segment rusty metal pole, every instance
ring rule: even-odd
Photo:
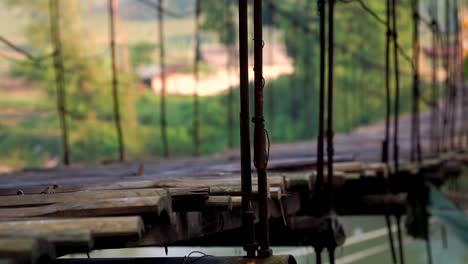
[[[255,115],[253,119],[254,125],[254,164],[257,170],[259,199],[259,235],[258,239],[260,248],[257,252],[258,257],[264,258],[272,256],[272,251],[270,247],[269,233],[268,186],[267,172],[266,172],[268,160],[268,152],[266,140],[266,135],[264,115],[264,92],[265,80],[263,76],[263,48],[264,44],[263,37],[263,6],[262,0],[254,0],[253,6],[254,20],[254,80],[255,84],[254,95],[254,101]]]
[[[395,83],[395,89],[394,112],[394,123],[393,146],[393,152],[394,164],[395,168],[394,173],[397,174],[399,170],[399,123],[400,91],[399,65],[398,44],[398,33],[396,19],[397,21],[397,5],[396,0],[392,0],[392,13],[393,43],[393,51]]]
[[[438,15],[438,7],[437,0],[434,0],[432,3],[431,25],[432,35],[432,43],[433,51],[432,66],[431,95],[431,99],[432,107],[430,121],[431,119],[431,129],[430,133],[431,141],[431,152],[437,155],[439,152],[438,136],[439,126],[439,118],[438,87],[437,78],[438,56],[438,46],[439,32],[437,19]]]
[[[420,51],[419,28],[419,22],[420,20],[418,11],[419,5],[419,0],[412,0],[413,24],[413,106],[412,113],[411,136],[411,148],[411,161],[421,163],[422,161],[422,152],[420,140],[420,109],[419,105],[420,101],[420,88],[419,65]]]
[[[54,52],[53,61],[57,95],[57,109],[59,116],[59,120],[61,129],[62,139],[63,163],[68,166],[70,163],[70,157],[68,127],[66,116],[67,108],[67,104],[65,89],[64,69],[63,60],[63,52],[61,42],[60,17],[60,9],[58,0],[49,0],[50,23],[51,31],[51,40],[54,47]]]
[[[114,107],[114,120],[118,139],[119,153],[119,161],[123,162],[125,158],[125,152],[124,145],[122,128],[119,103],[118,80],[118,72],[116,54],[116,13],[118,2],[118,0],[108,0],[109,15],[110,35],[111,60],[112,82],[113,105]]]
[[[334,147],[333,107],[334,99],[334,32],[334,16],[335,0],[328,0],[329,5],[328,18],[328,76],[327,113],[327,152],[328,156],[327,160],[328,178],[329,206],[328,210],[332,210],[333,204],[333,178],[334,174],[333,169]]]
[[[447,134],[448,122],[449,95],[450,85],[450,64],[449,47],[450,39],[449,35],[450,21],[450,4],[449,0],[445,0],[445,44],[443,48],[442,48],[444,56],[444,64],[446,72],[445,87],[444,99],[443,106],[443,112],[442,116],[443,120],[442,129],[442,151],[447,151],[447,140],[448,132]]]
[[[229,88],[227,100],[227,118],[228,140],[228,146],[231,150],[234,146],[234,92],[232,80],[233,60],[233,51],[231,45],[231,43],[227,42],[226,45],[227,58],[226,63],[226,70],[228,78],[229,84]],[[231,5],[230,7],[231,0],[226,0],[225,7],[225,16],[229,19],[227,24],[226,22],[227,31],[232,25],[231,19],[232,19],[230,11]]]
[[[317,181],[316,183],[318,188],[322,187],[324,180],[324,122],[325,100],[325,44],[326,46],[325,39],[325,0],[318,0],[318,9],[320,17],[320,59],[319,92],[319,115],[318,119],[319,121],[318,128],[317,153]]]
[[[458,1],[456,0],[454,1],[453,10],[454,14],[453,19],[454,23],[453,58],[453,68],[454,66],[453,75],[454,80],[452,98],[453,96],[452,113],[452,150],[455,150],[457,147],[457,123],[458,102],[459,104],[458,95],[458,88],[460,83],[459,66],[459,61],[458,57],[459,55],[458,51],[459,39],[458,8]]]
[[[389,158],[389,147],[390,135],[391,105],[390,82],[390,56],[391,30],[391,26],[390,22],[391,14],[391,8],[390,4],[391,0],[386,0],[386,33],[385,56],[385,80],[386,102],[386,108],[385,131],[385,138],[382,144],[382,154],[381,158],[382,162],[388,164]]]
[[[164,23],[163,4],[164,6],[163,0],[158,0],[158,27],[160,50],[160,69],[161,91],[160,114],[161,135],[163,147],[163,156],[168,159],[169,155],[169,151],[167,133],[166,97],[167,93],[166,88],[166,80],[165,57],[164,32]]]
[[[327,152],[328,156],[327,163],[328,181],[327,179],[328,187],[328,210],[330,214],[334,214],[334,194],[333,181],[334,173],[333,169],[334,149],[334,132],[333,117],[334,113],[333,109],[334,101],[334,18],[335,0],[328,0],[329,7],[328,14],[328,82],[327,123]],[[334,243],[327,247],[330,264],[335,264],[335,250],[337,245]]]
[[[199,77],[199,63],[201,58],[199,53],[200,49],[200,40],[199,31],[200,23],[201,5],[200,0],[195,0],[195,15],[194,22],[195,26],[194,43],[194,67],[193,65],[195,83],[195,87],[193,95],[194,103],[193,108],[194,106],[193,121],[194,133],[193,137],[194,151],[193,156],[200,156],[200,122],[199,99],[198,91]]]
[[[258,247],[255,241],[255,234],[254,219],[255,215],[252,204],[252,187],[251,164],[250,141],[250,122],[249,117],[250,113],[249,104],[249,87],[248,44],[248,0],[238,0],[239,27],[239,61],[240,93],[240,143],[241,165],[242,205],[242,214],[244,238],[244,249],[247,253],[247,257],[255,257],[256,251]]]
[[[385,131],[385,138],[382,144],[382,154],[381,158],[382,162],[386,164],[387,168],[389,165],[389,150],[390,134],[391,112],[391,103],[390,80],[390,48],[392,32],[391,31],[391,0],[386,0],[386,33],[385,56],[385,86],[386,108]],[[390,250],[392,259],[392,263],[397,264],[397,257],[396,257],[393,233],[391,229],[392,221],[389,213],[385,213],[385,221],[387,229],[387,233]],[[387,184],[387,192],[391,191]]]

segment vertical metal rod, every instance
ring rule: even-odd
[[[239,6],[239,62],[240,70],[239,74],[240,78],[240,144],[241,164],[242,210],[243,215],[244,243],[244,249],[246,252],[248,257],[255,257],[255,254],[258,247],[255,241],[254,216],[255,216],[252,205],[252,188],[251,165],[250,140],[250,126],[249,117],[250,113],[249,106],[249,83],[248,48],[248,0],[238,0]]]
[[[234,92],[233,85],[231,81],[231,72],[233,67],[232,63],[233,57],[233,50],[232,50],[229,42],[226,42],[226,50],[227,54],[226,69],[227,74],[229,83],[228,101],[227,114],[228,142],[228,146],[231,150],[234,146],[234,142],[233,138],[234,134]],[[226,28],[229,33],[229,27],[232,26],[230,9],[232,0],[226,0],[225,5],[225,15],[227,19]]]
[[[420,52],[419,33],[419,20],[420,20],[418,12],[419,6],[419,0],[412,0],[413,22],[413,102],[411,138],[412,144],[412,148],[411,155],[412,161],[420,163],[422,160],[422,153],[420,139],[420,110],[419,106],[420,100],[420,88],[419,65]]]
[[[316,257],[316,264],[322,264],[322,258],[321,254],[323,249],[321,248],[316,248],[318,247],[314,248]]]
[[[443,48],[444,60],[444,67],[446,71],[445,88],[443,105],[443,112],[442,116],[443,120],[442,129],[442,150],[445,151],[447,150],[447,142],[448,112],[449,104],[448,99],[449,101],[450,79],[450,58],[449,51],[450,39],[449,35],[450,21],[450,7],[449,9],[450,4],[449,0],[445,0],[445,44]]]
[[[328,251],[329,263],[330,264],[335,264],[335,248],[330,248],[326,251]]]
[[[457,141],[457,123],[458,102],[459,104],[458,95],[458,90],[460,83],[459,66],[460,66],[459,62],[459,58],[460,54],[458,53],[459,47],[458,49],[459,43],[459,18],[458,1],[454,0],[454,6],[453,4],[454,11],[454,15],[453,19],[454,23],[454,32],[453,55],[453,78],[454,80],[452,98],[453,96],[452,113],[452,125],[451,129],[452,136],[451,134],[452,140],[452,149],[455,150]]]
[[[167,93],[166,88],[165,50],[164,39],[164,20],[163,7],[164,5],[163,0],[158,0],[158,28],[160,52],[160,71],[161,91],[160,114],[161,138],[163,146],[163,156],[168,159],[169,155],[169,151],[167,133],[166,97]]]
[[[390,250],[392,259],[392,263],[396,264],[397,262],[397,260],[395,248],[393,234],[391,226],[391,219],[389,215],[390,214],[385,214],[385,220],[387,229],[387,233],[389,241]]]
[[[109,15],[110,35],[111,60],[112,82],[113,105],[114,107],[114,121],[118,139],[119,153],[119,161],[123,162],[125,158],[125,151],[120,113],[118,83],[118,73],[116,53],[116,13],[118,4],[118,0],[108,0]]]
[[[257,170],[259,199],[259,221],[260,231],[258,239],[260,247],[258,253],[258,257],[269,257],[273,254],[270,247],[269,234],[269,221],[268,198],[268,182],[266,169],[268,160],[268,153],[266,141],[266,132],[264,122],[264,91],[265,81],[263,75],[263,48],[264,44],[263,37],[263,11],[262,0],[254,0],[254,47],[254,81],[255,85],[254,94],[254,100],[255,116],[253,119],[254,125],[254,164]]]
[[[70,153],[69,146],[68,127],[66,117],[67,107],[67,103],[65,91],[64,66],[63,63],[63,52],[61,42],[60,17],[60,9],[58,0],[49,0],[50,23],[51,31],[51,40],[54,47],[54,54],[53,58],[57,97],[57,109],[59,116],[60,128],[61,126],[62,140],[63,162],[67,167],[70,163]]]
[[[431,93],[431,99],[432,107],[430,121],[431,119],[431,129],[430,133],[431,143],[431,152],[437,155],[439,152],[438,136],[439,126],[439,102],[438,89],[439,89],[437,81],[438,54],[439,48],[438,49],[439,29],[437,20],[438,14],[438,5],[437,0],[434,0],[431,5],[432,7],[431,21],[432,33],[432,45],[433,49],[432,68]]]
[[[428,264],[432,264],[433,263],[432,258],[432,249],[430,239],[430,233],[429,222],[428,224],[427,237],[425,241],[426,247],[427,258]]]
[[[382,162],[387,164],[388,167],[389,155],[390,130],[391,114],[391,105],[390,82],[390,45],[392,36],[391,25],[391,0],[386,0],[386,33],[385,56],[385,78],[386,108],[385,131],[385,138],[382,144]]]
[[[320,17],[320,59],[319,92],[319,115],[318,119],[319,121],[318,128],[317,153],[317,181],[316,183],[318,188],[322,187],[324,180],[324,122],[325,100],[325,44],[325,34],[326,36],[325,27],[325,0],[318,0],[318,9]]]
[[[389,165],[389,150],[390,134],[391,112],[391,103],[390,80],[390,53],[392,36],[391,23],[391,0],[386,0],[386,32],[385,55],[385,95],[386,107],[385,130],[385,138],[382,144],[382,162],[386,164],[387,168]],[[391,229],[391,220],[390,216],[387,212],[385,215],[385,220],[387,228],[387,232],[391,254],[392,259],[392,263],[396,264],[397,260],[393,236],[393,233]],[[389,187],[387,184],[387,192],[389,191]]]
[[[402,231],[401,222],[401,216],[399,215],[396,216],[397,228],[398,244],[399,250],[399,254],[400,264],[404,264],[405,262],[405,256],[404,252]]]
[[[334,91],[334,35],[334,16],[335,0],[329,0],[328,21],[328,76],[327,113],[327,150],[328,158],[327,163],[328,173],[328,177],[327,184],[328,182],[329,205],[329,210],[331,210],[333,206],[333,175],[334,177],[333,169],[334,147],[333,107]]]
[[[195,0],[195,13],[194,22],[195,26],[194,43],[194,67],[193,65],[195,83],[195,87],[193,95],[194,104],[193,115],[193,126],[194,130],[193,139],[194,149],[193,156],[199,156],[200,152],[200,122],[199,99],[198,91],[199,77],[199,63],[201,58],[199,53],[200,49],[200,33],[199,31],[200,23],[201,5],[200,0]]]
[[[399,66],[398,47],[398,35],[397,22],[396,24],[397,18],[397,7],[396,0],[392,0],[392,15],[393,37],[393,50],[395,78],[395,89],[394,112],[394,118],[393,151],[395,169],[395,173],[398,173],[399,169],[399,118],[400,96]]]

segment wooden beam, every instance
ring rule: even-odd
[[[6,230],[4,231],[0,231],[0,238],[24,238],[39,239],[47,242],[54,247],[56,252],[57,256],[62,256],[67,254],[88,252],[92,250],[93,244],[93,238],[89,230],[77,230],[55,231],[40,230],[18,231],[14,231]]]
[[[50,259],[54,259],[55,255],[54,248],[49,245],[47,241],[41,240],[34,238],[0,238],[0,263],[25,264],[32,264],[37,263],[41,260]]]
[[[82,217],[105,216],[111,216],[135,214],[148,213],[155,213],[159,214],[165,209],[170,207],[170,199],[162,196],[151,196],[149,197],[138,197],[114,199],[90,201],[84,202],[70,202],[34,207],[25,207],[20,209],[16,208],[8,208],[0,209],[0,218],[42,217],[46,216],[63,217]]]
[[[37,194],[8,196],[0,196],[0,207],[27,206],[32,206],[74,202],[85,202],[101,200],[114,199],[128,198],[141,197],[162,196],[168,195],[168,191],[164,189],[133,189],[128,190],[112,190],[90,191],[67,193]]]
[[[0,232],[34,232],[38,230],[51,233],[56,232],[75,232],[78,230],[87,230],[95,237],[139,237],[143,234],[144,230],[143,222],[140,217],[134,216],[129,217],[110,217],[88,218],[55,219],[42,219],[22,221],[12,221],[0,222]]]

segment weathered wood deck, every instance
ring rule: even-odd
[[[23,171],[0,176],[0,259],[7,259],[17,263],[35,263],[44,258],[53,258],[70,253],[87,252],[94,249],[158,245],[193,245],[204,246],[241,245],[241,199],[239,158],[236,150],[206,158],[194,159],[162,160],[153,162],[114,164],[92,167],[78,167]],[[436,159],[427,157],[421,166],[403,164],[401,170],[389,180],[390,170],[383,164],[379,163],[382,125],[376,124],[353,132],[347,135],[338,135],[336,141],[337,154],[335,164],[336,210],[339,215],[353,215],[405,214],[405,194],[421,185],[421,179],[440,185],[446,179],[459,174],[462,167],[468,165],[468,155],[461,153],[448,153]],[[269,165],[269,200],[272,243],[276,245],[294,245],[310,242],[310,231],[315,227],[308,217],[318,204],[310,199],[314,192],[315,170],[315,142],[302,142],[293,144],[273,145]],[[401,141],[403,161],[407,152],[407,138],[402,137]],[[408,128],[408,118],[402,121],[402,135]],[[254,185],[254,201],[257,189]],[[429,128],[423,125],[423,132]]]

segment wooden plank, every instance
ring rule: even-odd
[[[113,199],[82,202],[71,202],[35,207],[25,207],[20,209],[16,208],[8,208],[0,209],[0,218],[42,217],[46,216],[65,217],[82,217],[105,216],[127,215],[131,214],[150,213],[160,213],[165,209],[170,207],[170,200],[168,197],[158,196],[153,196],[149,197],[140,197]]]
[[[60,219],[42,219],[22,221],[12,221],[0,222],[0,232],[37,232],[37,231],[53,233],[54,232],[73,232],[77,230],[89,230],[94,237],[140,237],[144,230],[143,222],[140,217],[134,216],[129,216],[127,217],[108,217]]]
[[[110,199],[139,197],[158,196],[163,196],[168,194],[168,191],[164,189],[137,189],[133,190],[114,190],[92,191],[87,191],[68,193],[37,194],[27,195],[5,196],[0,196],[0,207],[27,206],[47,205],[51,204],[73,202],[85,202]]]
[[[15,196],[19,194],[36,194],[67,193],[89,191],[123,190],[138,189],[170,188],[175,188],[179,186],[173,184],[174,181],[169,182],[172,184],[166,184],[167,180],[155,179],[147,180],[120,180],[112,182],[95,183],[65,184],[58,185],[56,184],[45,185],[41,184],[21,187],[22,186],[7,188],[0,188],[0,196]],[[183,189],[192,188],[194,192],[195,192],[203,187],[195,187],[182,185]]]
[[[50,232],[46,230],[22,231],[12,231],[8,230],[6,231],[0,231],[0,238],[29,238],[40,239],[49,242],[50,245],[53,245],[58,256],[62,256],[67,254],[76,253],[88,252],[92,250],[93,244],[93,238],[89,230],[77,230],[55,231]]]
[[[41,260],[48,259],[54,259],[55,255],[54,248],[49,245],[47,241],[42,240],[34,238],[0,238],[0,262],[12,263],[17,264],[32,264],[37,263]]]

